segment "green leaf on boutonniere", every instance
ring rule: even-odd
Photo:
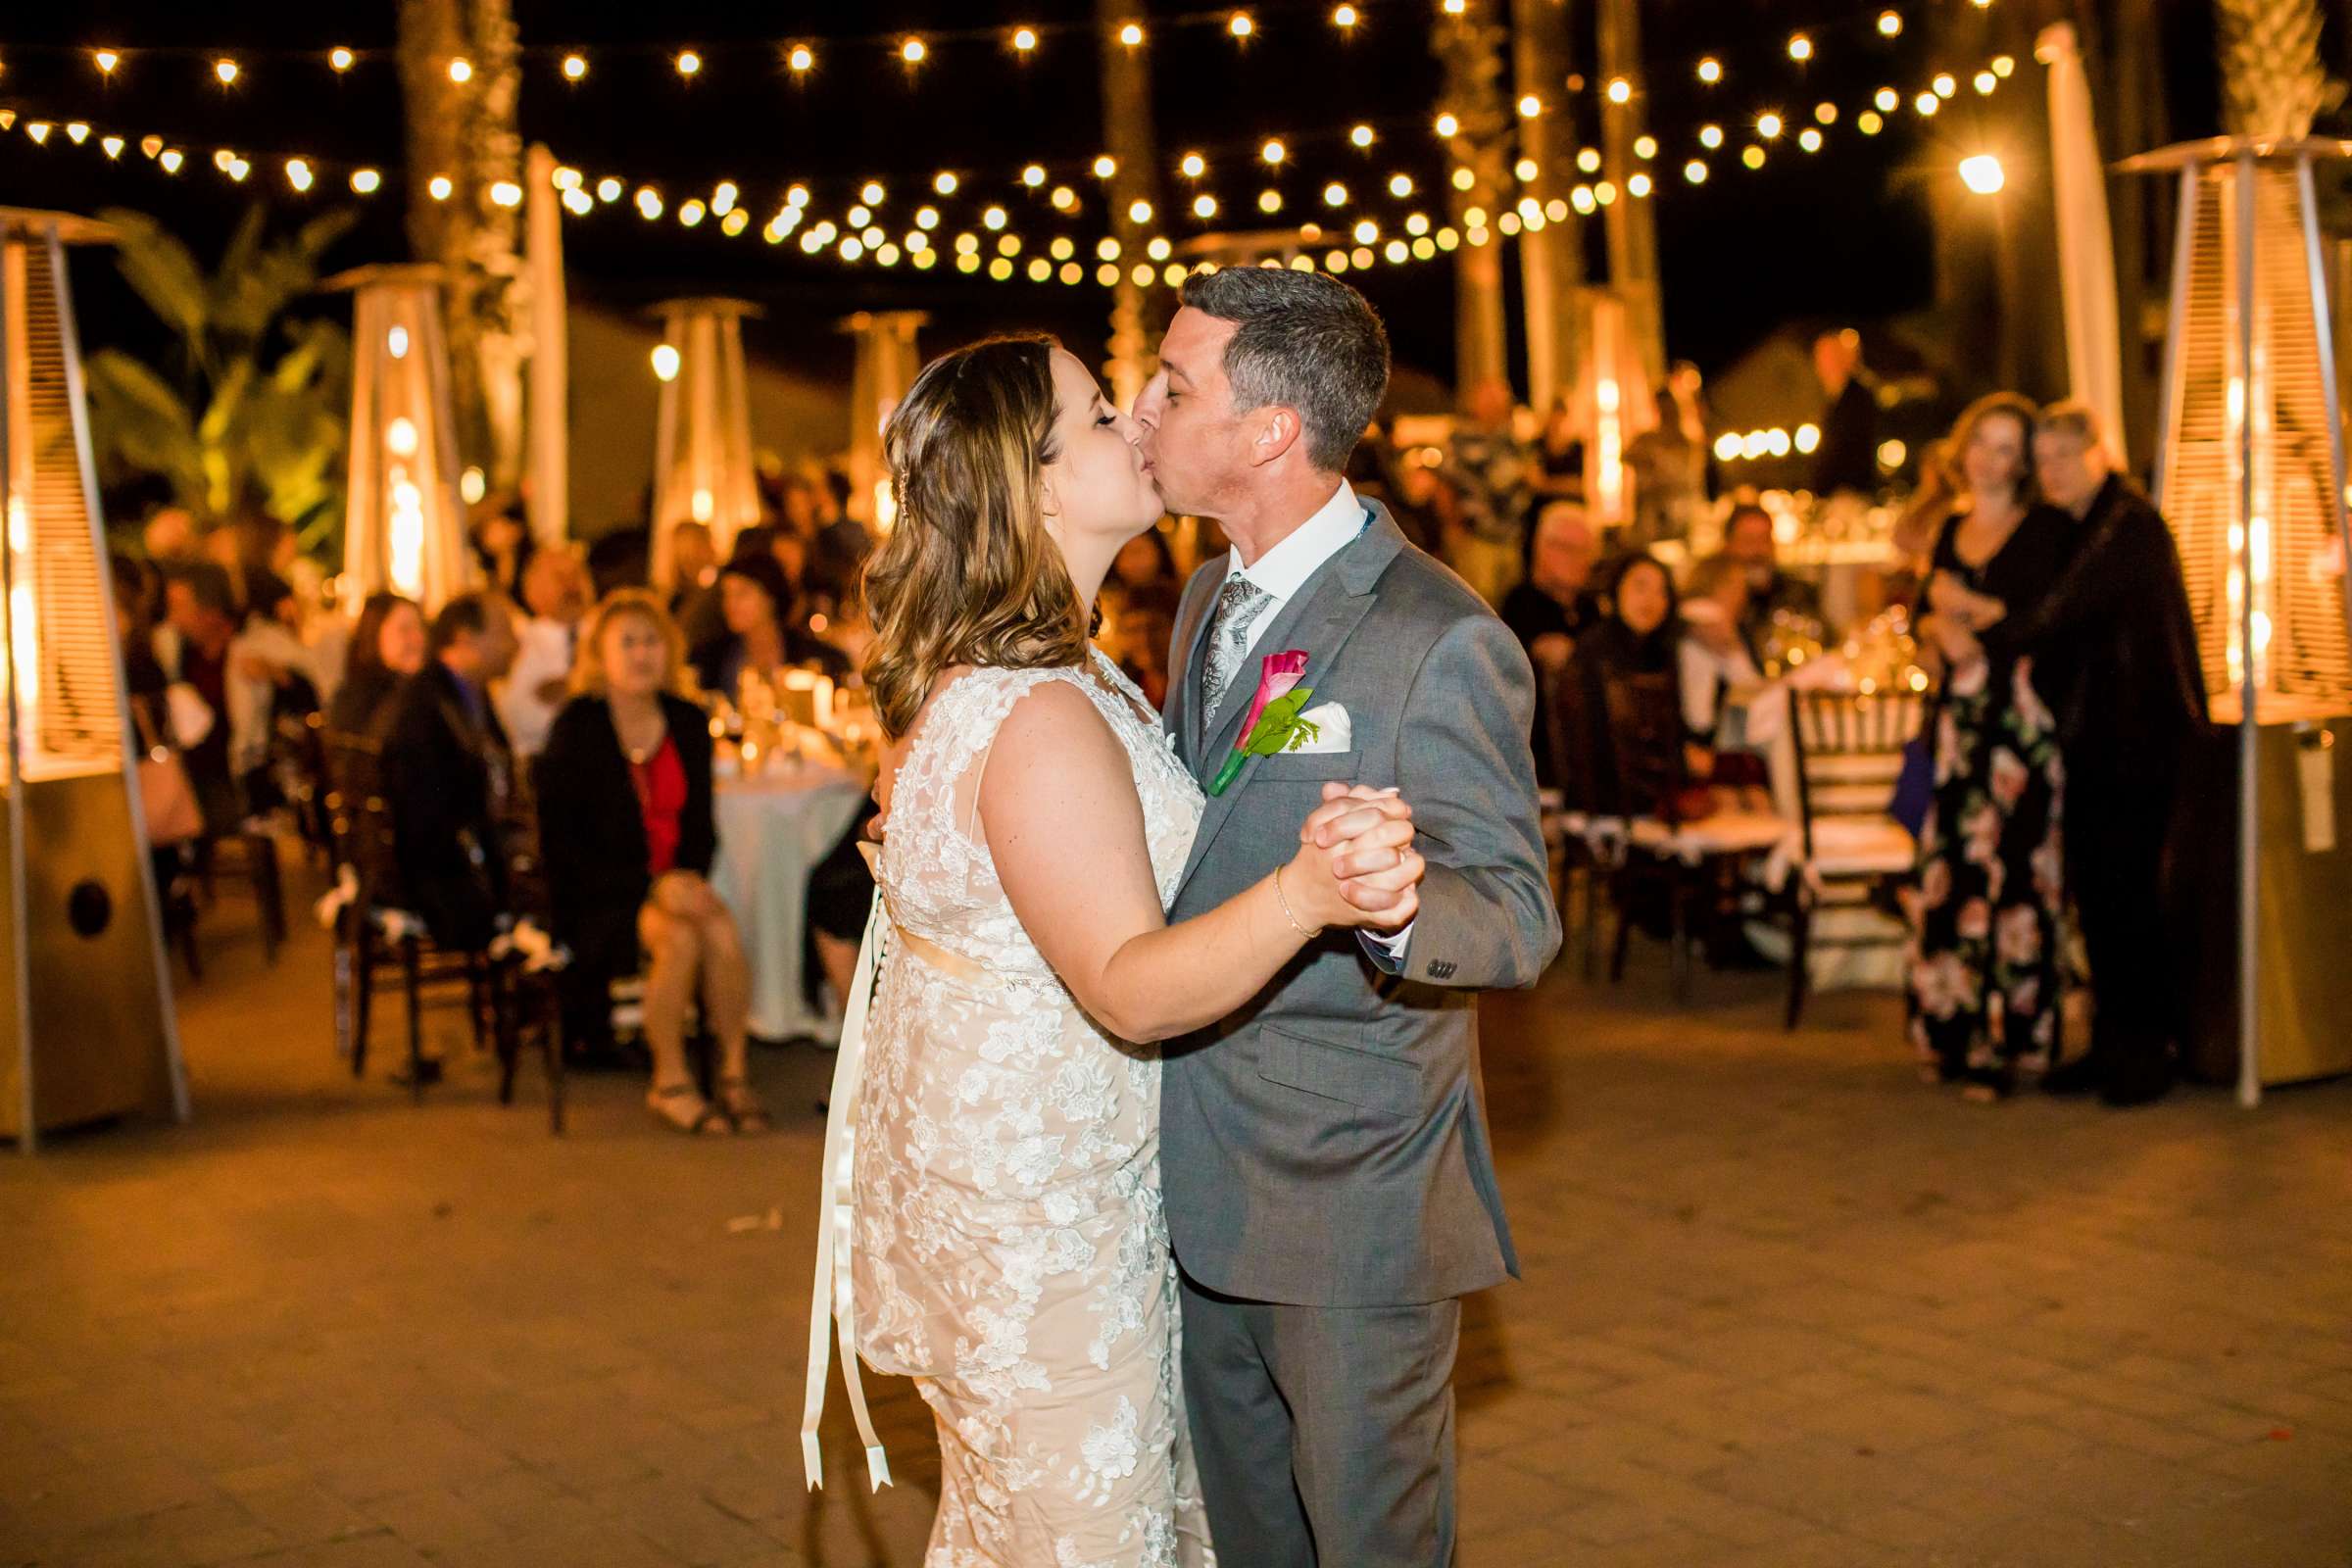
[[[1319,736],[1321,726],[1300,716],[1314,690],[1300,686],[1267,703],[1256,722],[1228,755],[1208,789],[1210,796],[1221,796],[1238,776],[1249,758],[1270,756],[1295,750]]]

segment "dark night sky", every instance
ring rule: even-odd
[[[1713,370],[1785,322],[1881,318],[1926,305],[1934,286],[1922,170],[1938,169],[2040,87],[2016,19],[1952,0],[1909,0],[1905,36],[1887,42],[1871,25],[1882,6],[1845,0],[1651,0],[1643,9],[1669,347]],[[672,206],[723,176],[741,183],[756,225],[795,176],[833,191],[869,176],[886,180],[901,228],[920,187],[942,166],[965,171],[965,190],[946,208],[949,233],[982,194],[1004,199],[1033,239],[1053,231],[1029,220],[1010,176],[1027,160],[1079,164],[1101,150],[1094,41],[1086,31],[1050,32],[1034,60],[1017,66],[1000,42],[938,40],[929,63],[910,74],[871,35],[1091,20],[1087,0],[998,6],[963,0],[861,5],[524,4],[515,9],[526,49],[585,48],[594,64],[585,83],[565,84],[552,51],[527,58],[520,103],[524,131],[590,172],[658,179]],[[298,200],[278,171],[286,154],[398,170],[402,141],[389,6],[92,4],[0,23],[0,102],[60,120],[77,116],[187,141],[191,166],[171,179],[131,152],[113,168],[91,148],[29,147],[21,130],[0,138],[0,201],[86,210],[119,203],[157,213],[211,256],[243,204],[260,196],[286,212],[349,198],[337,173]],[[1212,157],[1211,188],[1231,212],[1263,184],[1248,151],[1270,133],[1290,137],[1299,156],[1282,181],[1293,217],[1312,211],[1324,180],[1344,177],[1389,220],[1425,202],[1436,213],[1444,167],[1427,125],[1441,96],[1427,32],[1435,0],[1362,0],[1363,24],[1345,44],[1323,0],[1256,4],[1257,35],[1242,49],[1216,24],[1181,24],[1179,6],[1155,3],[1152,52],[1161,164],[1196,146]],[[770,307],[755,338],[769,353],[818,368],[847,365],[833,320],[856,308],[914,306],[936,313],[927,349],[994,327],[1047,326],[1086,350],[1099,344],[1106,296],[1100,290],[854,268],[758,240],[639,220],[622,203],[565,227],[574,297],[619,305],[718,288]],[[1402,363],[1445,376],[1450,368],[1451,289],[1444,263],[1351,273],[1388,316]],[[2000,47],[2017,51],[2019,74],[1985,104],[1968,93],[1931,123],[1899,112],[1876,140],[1856,133],[1850,118],[1882,81],[1912,91],[1939,67],[1965,74]],[[1766,105],[1799,118],[1821,97],[1845,111],[1820,154],[1804,156],[1785,137],[1760,173],[1736,166],[1741,121]],[[138,307],[85,264],[80,316],[92,343],[136,337]],[[345,266],[403,255],[398,200],[389,186],[333,260]],[[1732,135],[1704,188],[1688,188],[1676,172],[1709,118]],[[797,36],[817,44],[821,65],[807,83],[791,80],[773,44]],[[225,142],[254,158],[255,175],[240,189],[209,170],[208,149]],[[1312,135],[1360,120],[1384,128],[1370,155]],[[1932,49],[1922,18],[1940,7],[1976,39]],[[245,68],[238,87],[223,92],[208,71],[212,48],[227,47]],[[119,79],[104,83],[75,45],[123,48]],[[322,57],[336,43],[384,52],[337,78]],[[1690,69],[1702,52],[1720,55],[1730,75],[1720,89],[1701,89]],[[669,56],[686,43],[707,55],[700,78],[682,84]],[[1788,35],[1801,26],[1819,43],[1808,68],[1787,58]],[[1399,168],[1423,187],[1404,204],[1378,188]],[[2209,114],[2190,85],[2175,112],[2191,130]],[[1069,230],[1087,246],[1101,230],[1098,207]],[[1598,221],[1586,223],[1592,270],[1601,265]]]

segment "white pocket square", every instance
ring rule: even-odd
[[[1292,750],[1294,754],[1321,754],[1344,753],[1353,749],[1349,715],[1342,705],[1332,701],[1307,709],[1299,716],[1303,723],[1314,726],[1313,736]]]

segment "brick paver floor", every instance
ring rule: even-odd
[[[1770,981],[1702,975],[1693,1006],[1671,1007],[1653,955],[1616,991],[1555,979],[1488,1007],[1488,1087],[1527,1280],[1470,1302],[1459,1375],[1464,1563],[1699,1568],[2062,1564],[2343,1568],[2352,1561],[2352,1084],[2280,1092],[2255,1115],[2205,1090],[2131,1115],[2036,1098],[1984,1109],[1916,1082],[1886,997],[1829,995],[1797,1035],[1779,1032]],[[531,1068],[516,1107],[497,1107],[486,1064],[465,1061],[419,1109],[378,1079],[356,1085],[330,1057],[324,942],[303,933],[269,971],[228,901],[208,930],[209,975],[181,999],[199,1117],[191,1127],[125,1126],[59,1140],[37,1160],[0,1160],[0,1564],[271,1564],[314,1568],[917,1563],[936,1490],[926,1412],[898,1383],[875,1390],[899,1486],[865,1495],[838,1396],[828,1420],[833,1490],[802,1491],[796,1444],[821,1089],[831,1061],[807,1048],[760,1053],[756,1066],[782,1127],[763,1142],[694,1142],[657,1128],[622,1079],[577,1080],[572,1136],[549,1138]]]

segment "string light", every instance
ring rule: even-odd
[[[953,195],[958,187],[958,176],[951,172],[942,172],[935,177],[934,188],[937,193],[943,196]]]
[[[1024,168],[1020,176],[1022,184],[1033,189],[1042,186],[1046,178],[1046,172],[1042,166],[1033,164]]]
[[[1376,137],[1370,125],[1359,123],[1350,129],[1349,138],[1351,144],[1360,149],[1371,147]]]
[[[695,50],[683,50],[675,57],[674,66],[680,76],[690,78],[699,74],[703,64],[701,56]]]
[[[565,55],[562,63],[562,73],[568,81],[576,82],[584,78],[588,71],[588,63],[584,56],[575,53]]]
[[[790,47],[787,54],[787,66],[796,74],[807,74],[814,65],[814,53],[807,44],[795,44]]]
[[[111,75],[120,62],[120,56],[116,51],[109,49],[100,49],[93,52],[92,60],[102,74]]]
[[[1014,29],[1010,36],[1011,47],[1018,53],[1027,54],[1037,47],[1038,35],[1032,27],[1021,26]]]
[[[2003,54],[1994,57],[1989,67],[1997,77],[2008,78],[2014,72],[2015,64],[2013,57]]]
[[[1784,127],[1783,118],[1777,113],[1767,111],[1759,116],[1755,122],[1755,127],[1759,135],[1768,140],[1777,138],[1782,134]]]
[[[1606,88],[1607,99],[1613,104],[1622,105],[1629,103],[1632,96],[1632,85],[1629,79],[1622,76],[1610,78]]]
[[[1697,64],[1696,73],[1698,79],[1703,83],[1711,85],[1721,81],[1723,74],[1723,69],[1720,62],[1712,57],[1701,58]]]
[[[658,192],[650,186],[644,186],[636,192],[635,203],[642,216],[649,221],[658,219],[662,212],[663,204]]]
[[[1139,198],[1131,203],[1128,209],[1128,218],[1137,224],[1149,223],[1153,216],[1153,210],[1151,202]]]
[[[1532,182],[1538,177],[1540,171],[1538,164],[1533,159],[1522,157],[1514,165],[1513,172],[1516,178],[1523,182]]]
[[[330,69],[340,74],[349,71],[355,63],[356,57],[353,50],[344,46],[337,46],[329,50],[327,59]]]
[[[1586,173],[1597,172],[1601,166],[1601,155],[1597,149],[1589,146],[1580,150],[1576,159],[1577,167]]]
[[[1838,117],[1838,111],[1834,103],[1824,101],[1815,106],[1814,117],[1818,123],[1825,126],[1835,124]]]
[[[102,149],[110,160],[118,159],[125,143],[123,137],[109,135],[101,139]]]
[[[1352,28],[1358,22],[1358,14],[1354,5],[1341,4],[1334,10],[1332,18],[1333,24],[1343,29]]]
[[[232,58],[222,57],[215,61],[214,70],[218,80],[225,86],[234,84],[239,74],[239,67]]]
[[[1523,96],[1517,101],[1517,112],[1521,118],[1530,119],[1538,117],[1543,111],[1543,102],[1537,95],[1531,93]]]
[[[447,67],[448,77],[454,83],[462,85],[470,81],[473,74],[473,67],[469,61],[462,57],[451,59]]]
[[[1901,33],[1903,25],[1902,19],[1898,13],[1890,10],[1882,13],[1877,22],[1878,31],[1885,37],[1893,38]]]
[[[1450,113],[1443,113],[1435,120],[1434,128],[1439,136],[1449,139],[1458,133],[1460,127],[1458,118]]]
[[[1466,9],[1466,0],[1443,0],[1442,8],[1446,15],[1454,17],[1464,16]]]
[[[1761,169],[1766,161],[1766,156],[1762,148],[1751,144],[1742,151],[1741,158],[1742,164],[1751,171]]]
[[[68,139],[77,146],[82,144],[89,136],[91,127],[85,122],[74,122],[66,124],[65,128]]]
[[[1280,191],[1270,188],[1262,189],[1257,198],[1258,210],[1264,214],[1271,215],[1279,212],[1284,204]]]
[[[177,148],[166,148],[159,155],[158,162],[168,174],[175,174],[181,166],[184,157]]]
[[[1811,60],[1813,53],[1813,43],[1805,33],[1798,33],[1791,36],[1788,46],[1788,57],[1793,61],[1801,63]]]
[[[1097,157],[1092,164],[1092,170],[1097,178],[1109,179],[1115,174],[1117,167],[1116,160],[1105,154]]]
[[[1876,136],[1882,128],[1884,123],[1880,114],[1875,110],[1867,110],[1857,117],[1856,126],[1865,136]]]
[[[1628,177],[1627,186],[1629,193],[1636,198],[1644,198],[1650,194],[1652,187],[1651,177],[1645,172],[1637,172]]]
[[[1248,12],[1235,12],[1228,23],[1228,30],[1236,39],[1246,39],[1253,33],[1253,22]]]
[[[1287,148],[1280,139],[1268,139],[1260,149],[1261,160],[1270,166],[1279,166],[1287,157]]]
[[[284,167],[288,181],[297,192],[307,192],[314,181],[314,175],[307,163],[300,158],[288,159]]]
[[[1809,153],[1818,151],[1823,144],[1822,134],[1817,128],[1808,126],[1799,133],[1798,144],[1802,150]]]
[[[1204,158],[1199,152],[1189,152],[1183,156],[1179,166],[1184,177],[1197,179],[1205,172],[1206,167]]]
[[[1392,195],[1398,198],[1408,197],[1413,191],[1413,182],[1409,175],[1402,172],[1398,172],[1393,175],[1389,183],[1389,188]]]
[[[1068,212],[1074,211],[1078,205],[1078,199],[1074,190],[1066,185],[1057,185],[1050,195],[1050,202],[1057,211]]]
[[[714,188],[710,204],[711,211],[722,219],[735,209],[740,190],[733,181],[722,180]]]
[[[1654,137],[1645,133],[1635,140],[1634,151],[1637,158],[1645,161],[1654,159],[1658,150],[1658,145]]]
[[[887,194],[886,188],[879,181],[868,181],[859,189],[859,200],[868,207],[880,205],[885,199]]]
[[[1997,87],[1997,78],[1989,70],[1977,72],[1972,81],[1976,91],[1982,96],[1989,96]]]
[[[1007,216],[1004,208],[992,205],[983,212],[982,219],[983,224],[992,231],[1001,230],[1005,226]]]
[[[381,177],[378,172],[370,168],[364,168],[354,172],[350,177],[350,186],[355,193],[363,195],[372,194],[380,188]]]
[[[618,200],[624,189],[623,182],[616,177],[607,176],[598,182],[596,193],[598,200],[609,205]]]
[[[1724,134],[1720,126],[1713,124],[1707,124],[1702,126],[1698,132],[1698,139],[1701,145],[1709,150],[1720,149],[1724,139]]]
[[[1325,204],[1335,208],[1343,206],[1348,202],[1348,194],[1345,185],[1335,181],[1325,186],[1322,194]]]
[[[1126,47],[1132,49],[1140,46],[1145,40],[1145,30],[1141,25],[1131,22],[1122,26],[1118,35],[1119,42]]]
[[[1917,111],[1923,117],[1933,117],[1937,111],[1941,102],[1933,91],[1921,91],[1913,102]]]
[[[1193,210],[1196,217],[1202,220],[1211,219],[1216,215],[1218,205],[1213,195],[1204,193],[1195,198],[1193,205]]]
[[[447,201],[455,188],[449,176],[437,174],[428,179],[427,192],[434,201]]]
[[[1881,87],[1874,95],[1874,105],[1881,113],[1891,113],[1899,106],[1899,96],[1892,87]]]

